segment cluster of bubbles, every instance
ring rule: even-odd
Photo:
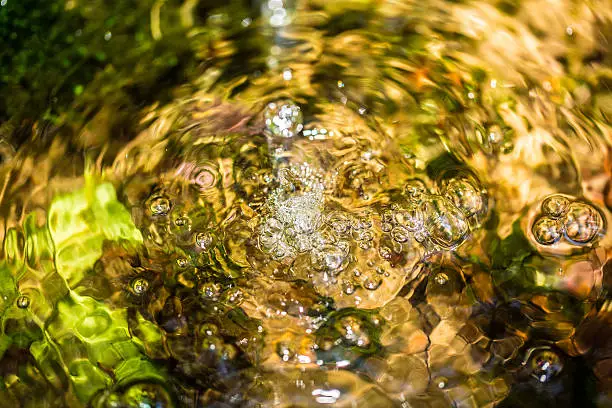
[[[404,187],[401,199],[394,202],[381,214],[382,224],[381,229],[390,235],[393,240],[398,243],[404,243],[411,238],[429,248],[439,248],[445,250],[451,250],[462,244],[468,237],[469,232],[478,227],[487,214],[487,194],[473,175],[458,175],[447,178],[443,178],[438,184],[438,191],[434,193],[430,192],[422,180],[414,179],[407,182]]]
[[[264,113],[264,117],[266,128],[271,136],[284,138],[292,138],[301,132],[303,128],[303,115],[300,107],[292,102],[290,101],[275,101],[277,102],[272,102],[267,105]]]
[[[605,231],[604,219],[600,211],[594,206],[586,201],[559,194],[547,196],[540,205],[541,213],[532,224],[531,231],[537,243],[547,246],[559,243],[564,238],[569,244],[580,246],[592,243],[602,236]]]

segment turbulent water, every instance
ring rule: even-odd
[[[0,1],[0,37],[7,46],[0,54],[0,237],[0,407],[164,408],[169,407],[612,407],[612,125],[612,3],[608,0],[474,0],[274,0],[255,2],[199,0],[115,1],[54,0],[45,5],[27,0]]]

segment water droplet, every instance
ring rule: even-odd
[[[567,213],[568,208],[570,204],[570,200],[562,195],[555,194],[548,197],[542,202],[541,206],[542,212],[552,218],[559,218],[563,216]]]
[[[196,245],[203,250],[209,250],[211,247],[213,243],[214,239],[212,235],[208,232],[199,232],[196,236]]]
[[[162,216],[167,215],[170,210],[171,206],[171,202],[167,197],[163,196],[156,196],[151,199],[150,204],[150,210],[152,214],[158,216]]]
[[[576,244],[584,244],[592,241],[603,227],[603,221],[599,212],[589,204],[578,202],[570,204],[565,220],[565,235],[567,239]]]
[[[290,138],[298,134],[303,128],[303,116],[300,107],[293,103],[288,101],[280,101],[268,104],[264,113],[265,122],[267,130],[274,136],[279,137]]]
[[[464,241],[468,231],[468,225],[462,213],[447,199],[441,196],[432,196],[423,202],[424,225],[432,242],[446,249],[450,249],[459,245]]]
[[[148,291],[149,287],[149,282],[144,278],[135,278],[131,283],[131,288],[133,293],[137,295],[142,295]]]
[[[17,298],[16,303],[17,307],[21,309],[25,309],[29,307],[30,303],[30,300],[28,296],[22,295]]]
[[[561,372],[563,368],[563,364],[559,356],[554,352],[550,350],[541,350],[531,357],[531,374],[539,381],[543,383],[548,382]]]
[[[533,225],[532,230],[533,235],[537,242],[543,245],[551,245],[559,241],[559,240],[563,234],[563,226],[560,221],[546,216],[543,216],[536,221]]]

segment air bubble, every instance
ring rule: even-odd
[[[188,260],[185,258],[178,258],[176,261],[177,264],[179,268],[184,268],[188,266]]]
[[[532,230],[533,235],[537,242],[543,245],[551,245],[559,241],[559,240],[563,234],[563,227],[560,221],[546,216],[543,216],[536,221],[533,225]]]
[[[347,295],[352,295],[355,291],[355,286],[353,283],[346,281],[343,284],[343,292]]]
[[[444,190],[444,194],[450,198],[456,207],[469,217],[484,212],[485,201],[482,193],[466,178],[453,178],[446,182]]]
[[[563,368],[563,364],[559,356],[554,352],[550,350],[542,350],[533,356],[531,360],[531,373],[539,382],[545,383],[550,381],[561,372]]]
[[[433,279],[435,283],[441,286],[445,285],[449,280],[448,274],[441,272],[435,275]]]
[[[565,220],[565,235],[567,239],[576,244],[584,244],[593,240],[597,235],[602,227],[602,218],[599,212],[589,204],[578,202],[570,204]]]
[[[148,291],[149,287],[149,282],[144,278],[135,278],[131,283],[131,289],[134,294],[138,295],[142,295]]]
[[[405,228],[401,226],[397,226],[392,230],[391,235],[394,241],[398,242],[399,243],[403,243],[409,240],[410,238],[409,231]]]
[[[412,179],[407,182],[404,186],[403,191],[404,195],[405,195],[411,199],[417,201],[417,202],[421,200],[423,196],[427,192],[427,188],[424,182],[418,179]]]
[[[366,278],[366,279],[363,283],[363,287],[368,290],[373,291],[379,288],[382,283],[382,279],[378,279]]]
[[[320,271],[332,272],[340,270],[348,255],[342,249],[332,245],[326,245],[321,248],[313,250],[311,254],[311,262],[314,269]]]
[[[185,227],[189,225],[190,221],[190,220],[188,217],[184,216],[179,216],[174,222],[176,226],[181,227]]]
[[[465,239],[468,229],[468,225],[462,213],[447,199],[441,196],[432,196],[423,203],[424,224],[430,238],[433,243],[445,249],[451,249],[461,244]]]
[[[444,377],[437,377],[433,379],[433,382],[437,388],[442,389],[446,388],[448,384],[448,380]]]
[[[542,212],[552,218],[559,218],[563,216],[567,213],[568,208],[570,204],[570,200],[562,195],[556,194],[548,197],[542,202],[541,206]]]
[[[280,358],[285,362],[287,362],[292,359],[295,355],[296,354],[289,345],[284,342],[280,342],[278,343],[277,344],[277,353]]]
[[[354,234],[354,238],[362,243],[367,243],[373,240],[373,235],[370,231],[366,230],[356,230]]]
[[[16,303],[17,307],[21,309],[25,309],[29,307],[30,303],[30,300],[28,296],[22,295],[17,298]]]
[[[423,218],[421,213],[418,208],[414,207],[410,207],[410,208],[398,210],[394,215],[394,219],[395,223],[404,227],[410,231],[414,231],[422,228],[423,224]]]
[[[298,134],[303,128],[303,115],[299,106],[289,101],[270,102],[266,107],[264,115],[266,128],[273,136],[279,137],[290,138]]]
[[[346,215],[339,212],[333,212],[329,217],[327,221],[328,225],[339,235],[344,235],[348,233],[351,228],[351,224],[350,220]]]
[[[221,290],[220,286],[218,284],[211,282],[207,282],[199,284],[198,291],[201,297],[205,299],[218,300]]]
[[[393,254],[393,250],[387,246],[381,245],[379,248],[379,253],[382,258],[388,260],[392,258]]]
[[[150,209],[152,214],[158,216],[162,216],[167,215],[170,210],[171,206],[171,202],[167,197],[163,196],[156,196],[151,199],[150,205]]]
[[[200,248],[204,250],[208,250],[211,248],[213,241],[213,236],[208,232],[199,232],[196,236],[196,245]]]

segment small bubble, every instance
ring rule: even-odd
[[[176,261],[176,262],[179,267],[179,268],[183,268],[187,267],[189,262],[188,261],[186,258],[178,258]]]
[[[570,204],[565,220],[565,235],[567,239],[576,244],[584,244],[590,242],[596,237],[603,225],[602,217],[598,211],[589,204],[578,202]]]
[[[422,243],[426,241],[427,235],[424,231],[419,230],[414,233],[414,238],[416,242]]]
[[[397,226],[392,230],[391,235],[394,241],[398,242],[399,243],[403,243],[409,240],[410,237],[407,229],[403,227],[399,226]]]
[[[464,178],[451,178],[446,184],[443,192],[453,201],[454,205],[464,213],[468,217],[482,212],[484,208],[484,201],[483,196],[479,190],[468,180]]]
[[[534,355],[531,360],[531,374],[539,381],[543,383],[548,382],[560,373],[563,368],[563,364],[559,356],[554,352],[550,350],[543,350]]]
[[[438,273],[434,276],[434,282],[439,285],[441,286],[446,284],[449,280],[449,278],[447,274],[442,272]]]
[[[346,234],[350,231],[351,227],[351,223],[347,216],[341,213],[334,213],[328,218],[328,223],[334,231],[338,234],[342,235]]]
[[[321,248],[312,251],[311,256],[311,262],[314,270],[331,272],[339,270],[342,266],[346,258],[346,253],[338,247],[331,245],[326,245]]]
[[[149,282],[144,278],[135,278],[131,283],[131,288],[133,293],[137,295],[141,295],[147,292],[149,287]]]
[[[381,245],[379,248],[379,253],[382,258],[388,260],[392,258],[393,254],[393,250],[387,246]]]
[[[204,250],[208,250],[211,248],[213,241],[214,240],[212,235],[208,232],[199,232],[196,236],[196,245],[200,248]]]
[[[394,220],[396,224],[402,226],[409,231],[414,231],[422,228],[423,221],[421,211],[417,208],[412,206],[407,209],[398,210],[394,215]]]
[[[224,296],[228,303],[235,305],[239,305],[244,299],[244,294],[242,290],[239,288],[236,287],[228,289]]]
[[[283,342],[279,342],[278,344],[277,342],[277,353],[281,359],[285,362],[289,361],[291,359],[295,356],[296,353],[291,349],[290,345],[287,344]]]
[[[366,278],[366,279],[363,283],[364,288],[372,291],[378,289],[382,283],[382,279],[378,279]]]
[[[167,197],[163,196],[157,196],[152,198],[150,205],[151,214],[159,216],[167,215],[170,210],[171,206],[171,202]]]
[[[563,216],[567,213],[568,208],[570,204],[570,200],[562,195],[555,194],[548,197],[542,202],[541,207],[543,213],[553,218],[559,218]]]
[[[179,217],[174,221],[175,225],[179,227],[183,227],[188,225],[190,220],[189,218],[185,216],[180,216],[182,217]]]
[[[109,31],[107,31],[104,36],[105,41],[110,41],[110,40],[112,37],[112,33]]]
[[[407,181],[403,188],[403,193],[408,197],[419,202],[422,197],[427,191],[426,184],[425,186],[424,182],[418,179],[414,179]]]
[[[288,101],[281,101],[268,104],[264,113],[265,122],[267,130],[274,136],[279,137],[290,138],[298,134],[303,128],[303,116],[300,107],[293,103]]]
[[[437,377],[433,379],[433,383],[440,389],[443,389],[447,387],[448,381],[445,377]]]
[[[393,228],[392,224],[384,222],[384,223],[381,224],[381,230],[384,232],[390,232]]]
[[[347,295],[352,295],[355,291],[355,286],[353,283],[346,281],[343,284],[343,292]]]
[[[373,240],[373,235],[370,231],[366,230],[359,230],[355,232],[354,237],[356,240],[364,242],[369,242]]]
[[[204,298],[213,300],[217,300],[219,296],[221,289],[219,285],[212,282],[206,282],[200,284],[198,288],[199,294]]]
[[[16,303],[17,307],[21,309],[25,309],[29,307],[30,303],[30,298],[24,295],[22,295],[17,298]]]
[[[563,227],[560,221],[546,216],[543,216],[536,221],[533,225],[532,230],[533,235],[537,242],[543,245],[551,245],[559,241],[563,233]]]
[[[468,231],[468,225],[462,212],[447,199],[441,196],[432,196],[427,200],[423,202],[424,225],[432,242],[444,248],[449,249],[453,248],[461,244],[466,238]]]

